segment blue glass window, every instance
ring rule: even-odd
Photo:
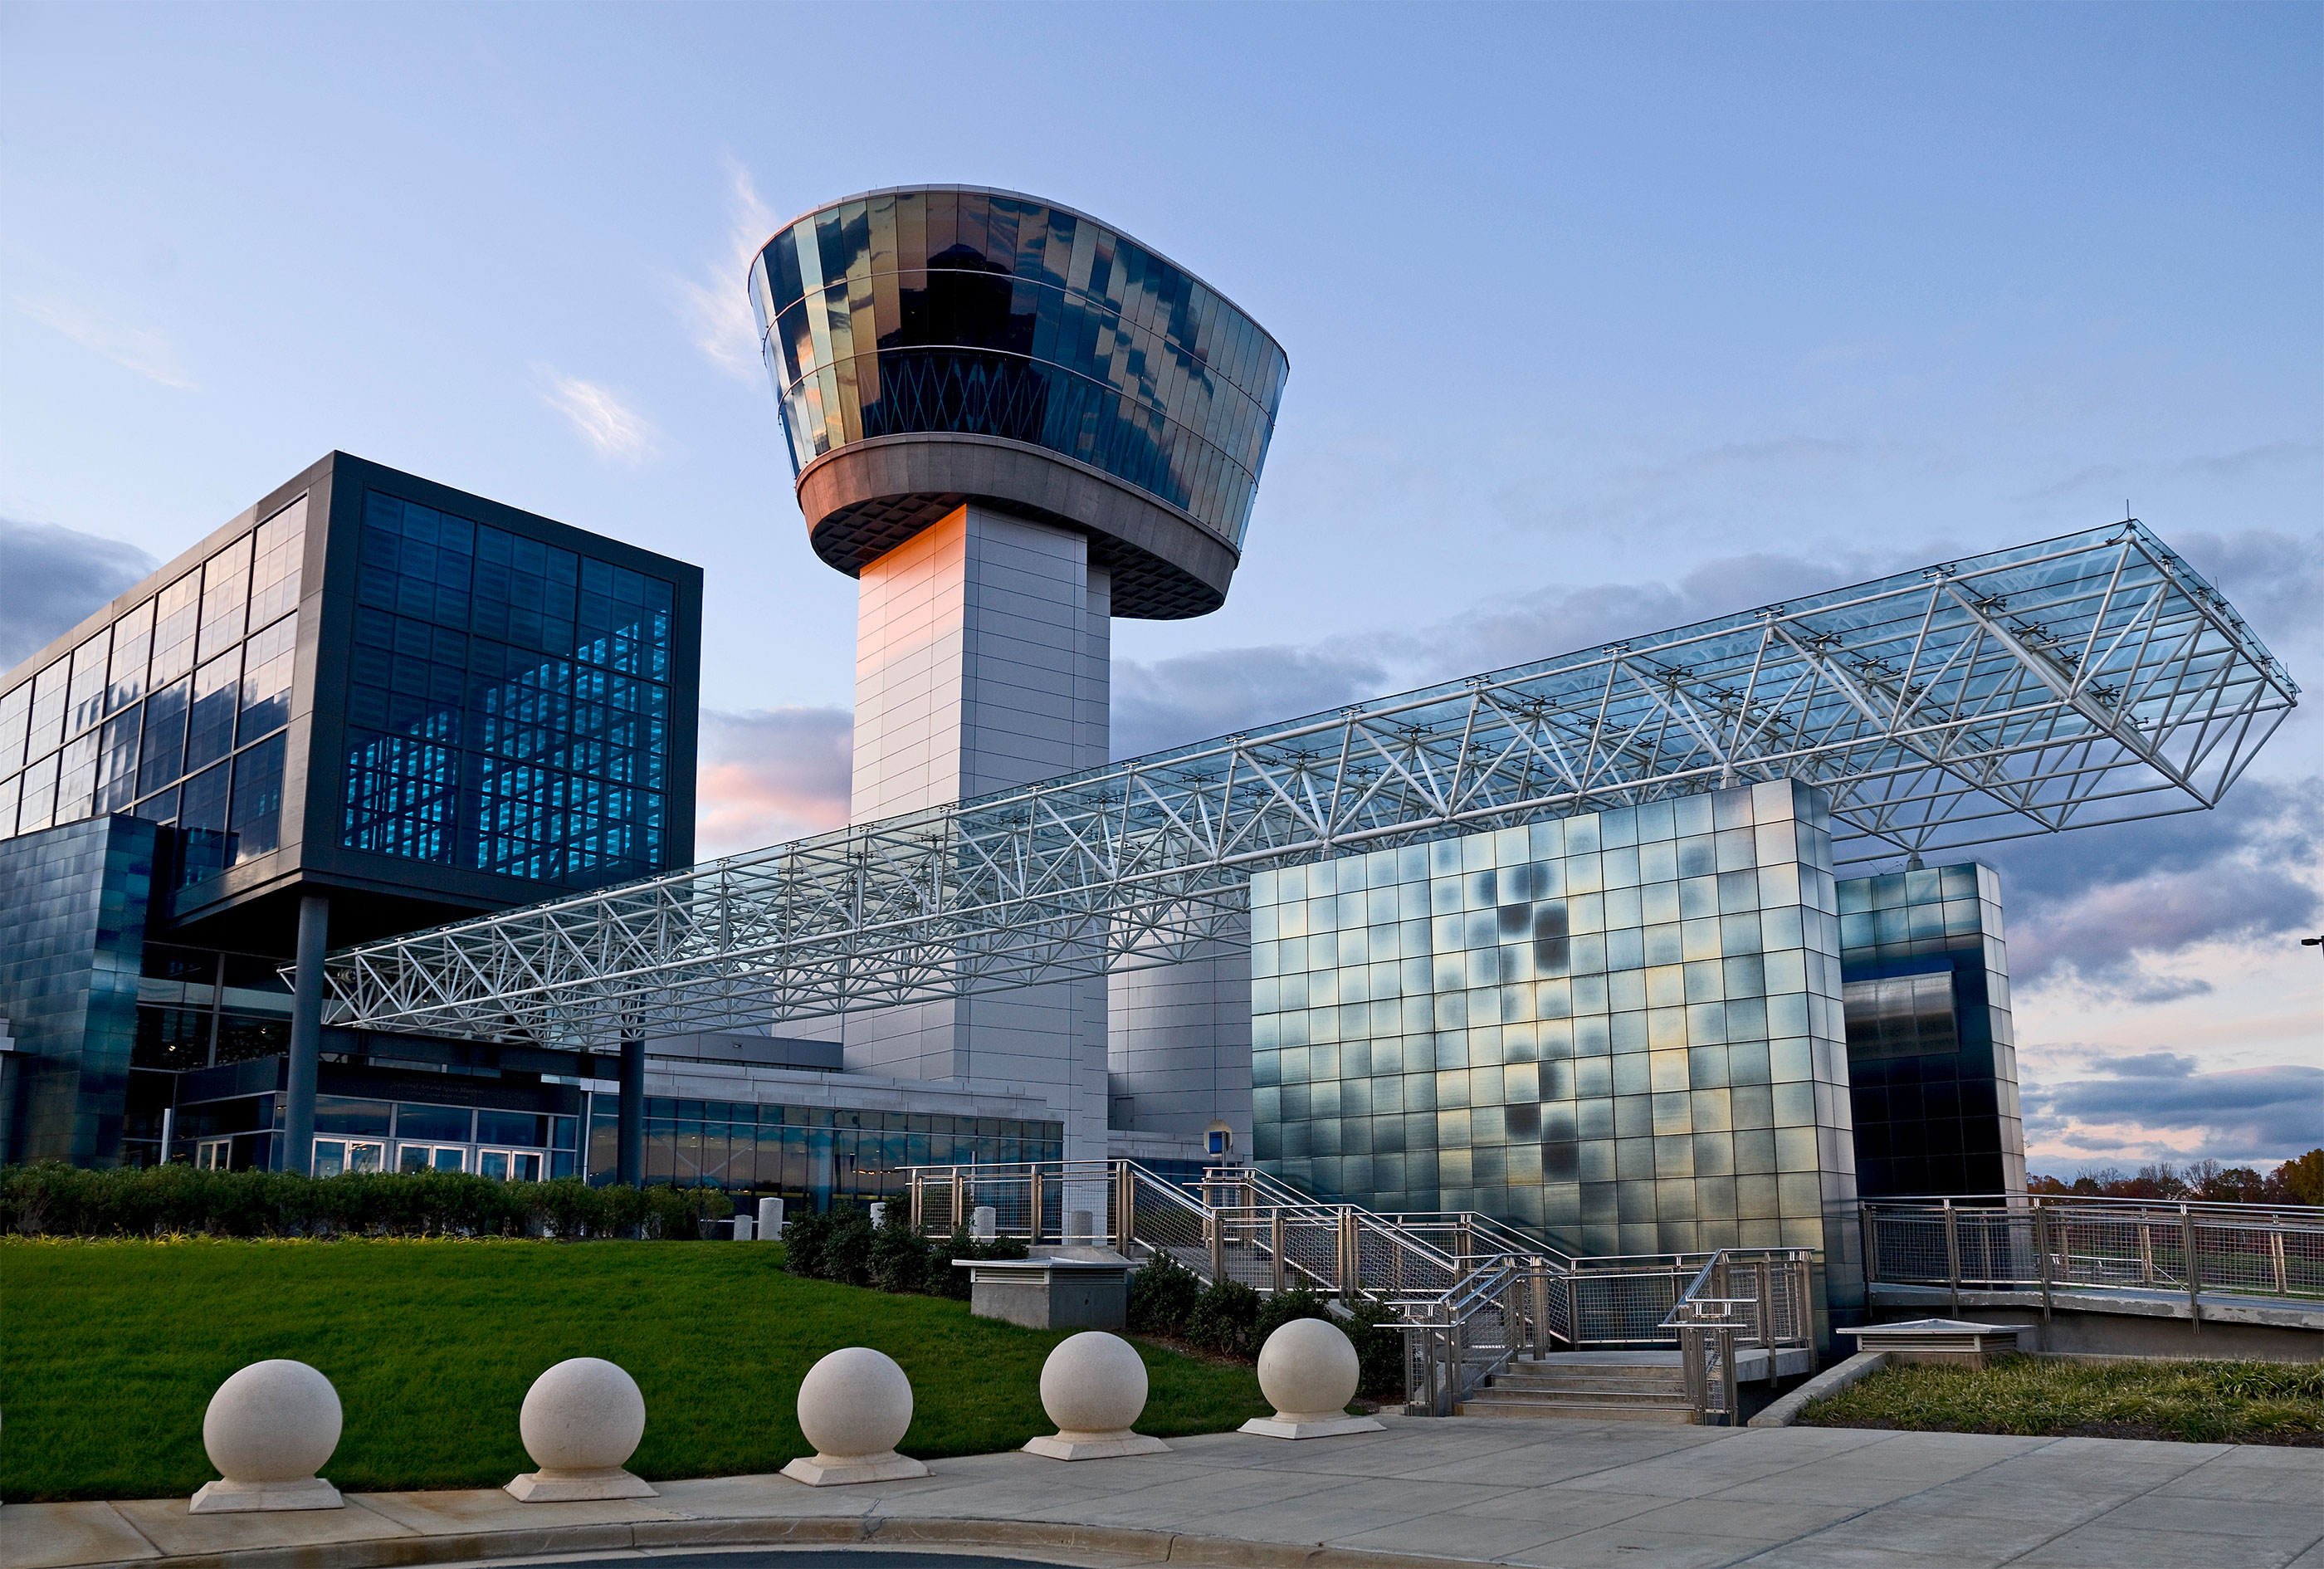
[[[349,697],[345,844],[538,881],[590,887],[665,871],[669,697],[677,592],[672,583],[374,492],[367,497]]]

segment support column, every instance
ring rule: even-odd
[[[617,1181],[625,1186],[643,1185],[644,1102],[645,1050],[642,1039],[626,1038],[621,1042],[617,1135]]]
[[[311,1175],[316,1093],[318,1070],[325,957],[327,952],[328,896],[314,891],[300,896],[295,946],[292,1020],[286,1083],[283,1130],[273,1164],[276,1169]]]

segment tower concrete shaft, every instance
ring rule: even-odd
[[[1102,764],[1109,760],[1110,572],[1091,563],[1085,535],[967,503],[861,571],[852,818],[868,820],[959,800]],[[848,1069],[908,1078],[973,1078],[1038,1086],[1061,1114],[1067,1159],[1102,1158],[1106,1152],[1107,983],[1091,979],[850,1016],[838,1031]]]

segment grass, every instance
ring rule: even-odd
[[[1798,1420],[1807,1425],[2038,1435],[2081,1435],[2214,1442],[2324,1444],[2324,1364],[2180,1361],[2085,1362],[2010,1355],[1983,1370],[1945,1365],[1893,1365],[1803,1410]]]
[[[416,1241],[54,1242],[0,1240],[0,1497],[16,1500],[185,1496],[215,1475],[200,1444],[201,1418],[211,1391],[238,1367],[273,1356],[309,1361],[334,1381],[345,1409],[345,1435],[324,1474],[343,1488],[382,1490],[495,1486],[532,1467],[518,1439],[517,1411],[533,1378],[564,1358],[593,1354],[620,1363],[638,1380],[648,1407],[647,1433],[631,1468],[648,1479],[766,1472],[808,1451],[796,1426],[796,1389],[816,1359],[844,1345],[868,1345],[894,1356],[913,1380],[916,1411],[902,1449],[922,1458],[1004,1450],[1047,1431],[1037,1388],[1044,1357],[1069,1331],[1036,1332],[969,1315],[966,1304],[804,1280],[782,1273],[779,1244]],[[1267,1411],[1252,1370],[1140,1344],[1151,1388],[1140,1430],[1163,1436],[1227,1429]]]

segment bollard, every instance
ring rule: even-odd
[[[970,1237],[976,1241],[993,1241],[997,1234],[997,1208],[990,1205],[980,1205],[973,1209],[970,1223]]]
[[[733,1217],[732,1225],[733,1240],[740,1241],[753,1240],[753,1223],[752,1216],[747,1214],[739,1212]]]
[[[343,1509],[339,1491],[316,1473],[335,1451],[342,1432],[342,1408],[333,1386],[318,1370],[295,1361],[272,1360],[248,1365],[227,1379],[213,1395],[204,1416],[204,1448],[223,1479],[205,1484],[189,1501],[189,1513]]]
[[[522,1502],[565,1502],[659,1496],[652,1487],[623,1468],[641,1440],[646,1409],[636,1382],[620,1366],[600,1359],[585,1357],[564,1361],[543,1372],[530,1387],[520,1410],[520,1436],[539,1470],[515,1477],[503,1490]]]
[[[812,1457],[793,1460],[782,1468],[782,1474],[813,1487],[928,1476],[927,1465],[898,1453],[896,1447],[908,1428],[914,1406],[909,1380],[893,1359],[870,1348],[853,1347],[832,1352],[811,1367],[799,1389],[797,1409],[801,1432],[817,1451]]]
[[[1065,1242],[1068,1245],[1090,1246],[1094,1239],[1093,1212],[1083,1209],[1071,1211],[1066,1223]]]
[[[758,1241],[776,1241],[780,1239],[785,1223],[785,1201],[779,1197],[770,1197],[759,1200],[756,1229]]]
[[[1281,1324],[1268,1337],[1259,1358],[1258,1375],[1262,1393],[1277,1407],[1272,1418],[1254,1418],[1242,1425],[1241,1432],[1287,1439],[1301,1439],[1385,1430],[1373,1417],[1349,1416],[1344,1408],[1356,1394],[1360,1378],[1360,1359],[1350,1339],[1336,1324],[1319,1319],[1297,1319]]]
[[[1058,1343],[1046,1361],[1039,1382],[1044,1410],[1061,1430],[1053,1436],[1035,1437],[1023,1447],[1028,1453],[1066,1461],[1116,1457],[1169,1452],[1169,1446],[1159,1439],[1130,1431],[1142,1410],[1149,1389],[1147,1371],[1136,1350],[1121,1338],[1101,1331],[1086,1331]]]

